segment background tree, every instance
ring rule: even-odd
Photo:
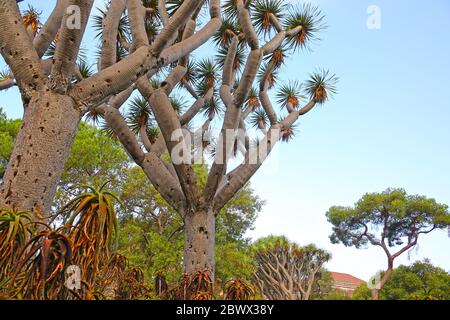
[[[6,115],[0,106],[0,180],[1,182],[9,159],[11,155],[13,147],[20,125],[21,121],[19,120],[15,120],[7,119]]]
[[[380,299],[387,300],[450,300],[450,274],[444,270],[431,264],[429,260],[425,259],[424,261],[418,261],[409,266],[402,265],[395,269],[392,274],[390,279],[386,284],[380,294]],[[366,300],[371,298],[371,291],[365,284],[356,289],[353,299]]]
[[[315,286],[317,287],[317,281],[324,264],[331,259],[331,254],[312,245],[301,247],[294,243],[292,243],[284,237],[269,236],[258,240],[253,246],[256,267],[255,278],[257,284],[265,298],[271,300],[309,300]]]
[[[369,244],[381,247],[387,256],[387,268],[381,279],[373,291],[373,298],[378,299],[380,291],[385,285],[392,274],[394,267],[394,260],[402,254],[416,246],[420,235],[429,233],[437,229],[443,229],[450,225],[450,214],[446,205],[437,203],[434,199],[430,199],[423,196],[409,195],[402,189],[388,189],[381,193],[373,193],[364,195],[353,207],[331,207],[327,213],[328,220],[333,226],[333,233],[330,237],[332,243],[341,243],[347,246],[364,247]]]
[[[152,279],[158,274],[163,275],[168,283],[173,284],[177,283],[183,271],[182,264],[184,240],[183,227],[183,220],[179,213],[171,207],[167,203],[149,182],[142,170],[138,167],[134,167],[129,170],[129,175],[122,191],[121,198],[126,208],[120,216],[120,252],[127,256],[130,261],[144,270],[147,278]],[[252,189],[247,186],[241,190],[218,214],[216,228],[217,237],[216,246],[216,254],[217,266],[216,279],[218,294],[229,279],[236,278],[251,280],[253,264],[248,248],[250,241],[245,235],[251,228],[263,203],[254,193]]]
[[[108,181],[108,189],[117,195],[121,195],[123,185],[126,180],[131,163],[128,156],[124,151],[120,144],[117,140],[112,139],[104,132],[95,127],[84,122],[81,122],[72,146],[61,177],[54,202],[54,207],[59,208],[75,195],[80,194],[80,187],[84,185],[94,186],[98,187]],[[122,210],[118,207],[118,214]]]

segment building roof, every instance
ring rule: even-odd
[[[345,287],[355,288],[366,282],[358,278],[346,273],[331,272],[331,275],[334,281],[336,286]]]

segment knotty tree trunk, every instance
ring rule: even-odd
[[[184,259],[183,264],[185,273],[190,274],[194,273],[197,271],[208,271],[211,275],[213,282],[215,264],[214,263],[215,231],[215,214],[210,208],[193,213],[189,213],[185,215],[184,220],[185,241],[184,244]]]
[[[77,108],[76,104],[70,97],[53,93],[49,91],[42,90],[35,95],[26,108],[23,120],[5,176],[0,191],[0,207],[8,206],[24,210],[38,209],[44,213],[49,213],[53,198],[74,138],[76,134],[81,115]]]
[[[394,266],[394,261],[392,258],[388,258],[388,267],[384,274],[377,287],[372,290],[372,299],[375,300],[379,300],[380,298],[380,292],[383,288],[390,278],[393,272]]]

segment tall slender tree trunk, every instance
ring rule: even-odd
[[[380,298],[380,292],[383,288],[391,276],[393,272],[394,267],[393,262],[393,260],[389,259],[388,262],[388,267],[384,275],[380,281],[378,288],[373,289],[372,292],[372,300],[379,300]]]
[[[0,187],[0,208],[7,207],[12,207],[24,210],[38,209],[44,214],[49,214],[56,189],[60,178],[81,118],[75,101],[69,97],[43,90],[36,93],[26,107],[21,128],[17,137],[13,152],[3,179],[3,183]]]
[[[184,272],[188,274],[192,274],[198,271],[209,271],[211,278],[214,283],[214,258],[215,236],[215,215],[212,209],[208,209],[186,214],[184,220],[185,226],[184,261]]]

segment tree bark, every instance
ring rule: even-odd
[[[210,209],[205,209],[194,213],[190,212],[185,215],[184,220],[185,237],[184,250],[184,272],[188,274],[192,274],[198,271],[209,271],[212,280],[214,283],[214,257],[215,235],[215,213]]]
[[[56,189],[80,121],[81,115],[74,100],[67,96],[59,95],[49,91],[41,90],[35,94],[26,108],[21,128],[16,140],[13,152],[0,189],[0,208],[7,207],[12,207],[24,210],[32,210],[37,208],[44,214],[49,214]]]
[[[373,289],[372,292],[372,300],[379,300],[380,296],[380,292],[383,288],[391,276],[393,272],[394,267],[393,263],[393,259],[389,259],[388,262],[388,267],[384,275],[380,281],[378,288]]]

